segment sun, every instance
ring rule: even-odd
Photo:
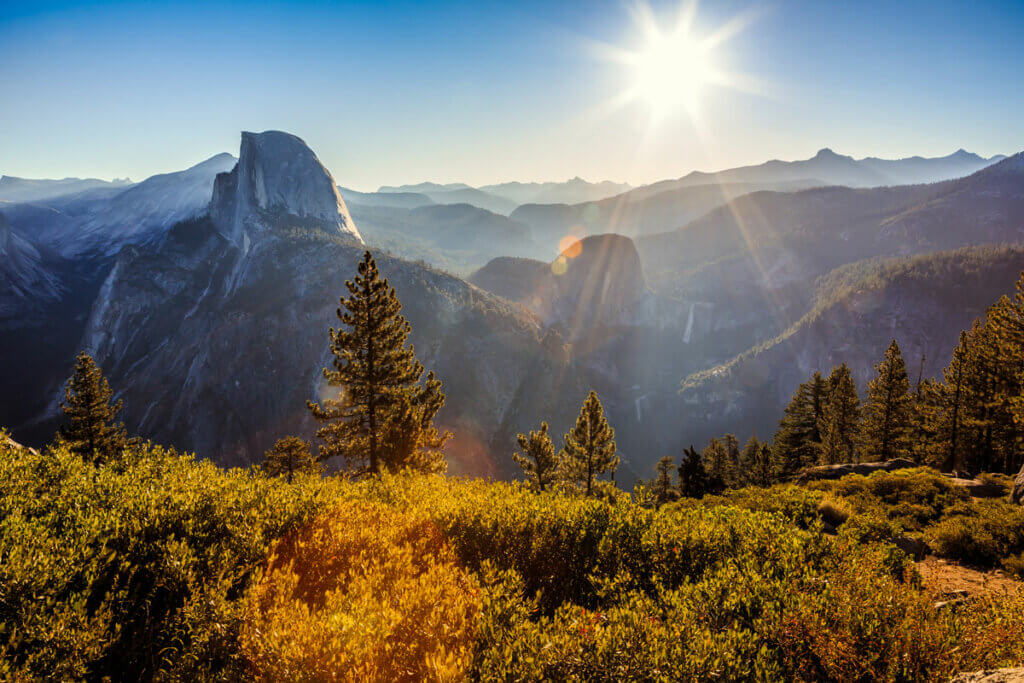
[[[745,76],[727,71],[720,66],[722,45],[752,22],[757,12],[750,11],[734,17],[713,31],[702,33],[695,26],[696,4],[694,0],[684,0],[673,21],[659,21],[650,6],[643,2],[633,5],[632,12],[638,41],[630,48],[599,43],[595,46],[599,54],[628,68],[629,82],[611,102],[612,108],[640,101],[648,107],[653,119],[661,118],[683,109],[696,119],[703,95],[710,86],[756,91],[758,86]]]
[[[648,37],[647,45],[635,54],[631,61],[634,72],[637,95],[646,101],[654,112],[660,113],[681,108],[692,109],[697,105],[702,87],[715,79],[710,51],[685,33],[675,30],[666,35],[658,31]]]

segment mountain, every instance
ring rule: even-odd
[[[337,189],[351,210],[351,204],[357,204],[374,207],[381,206],[399,208],[415,208],[435,203],[424,194],[412,192],[378,192],[364,193],[340,186]]]
[[[4,264],[0,272],[0,322],[25,312],[24,302],[31,300],[52,300],[58,298],[60,293],[60,282],[49,273],[39,249],[20,236],[14,233],[3,214],[0,214],[0,258]]]
[[[585,238],[568,245],[556,260],[550,264],[528,259],[501,258],[493,260],[469,277],[470,282],[523,305],[540,315],[547,325],[558,327],[568,339],[573,340],[587,336],[593,329],[635,323],[632,314],[641,308],[637,303],[648,294],[639,257],[632,239],[620,235],[604,234]]]
[[[94,189],[44,200],[22,203],[0,204],[0,209],[9,219],[15,231],[34,243],[59,252],[69,258],[89,252],[116,253],[122,245],[152,239],[161,231],[180,221],[204,213],[209,202],[215,175],[234,166],[235,158],[229,154],[219,154],[183,171],[152,176],[139,183],[112,193],[109,188]]]
[[[457,273],[468,273],[498,255],[537,256],[545,252],[533,239],[527,226],[501,215],[467,204],[432,204],[408,209],[352,203],[350,209],[367,243],[403,258],[421,260]]]
[[[1019,189],[1024,181],[1024,152],[960,179],[925,185],[855,189],[840,187],[819,188],[792,193],[762,192],[744,195],[672,232],[641,237],[637,243],[646,269],[656,286],[678,292],[695,288],[705,290],[732,282],[733,287],[751,277],[758,287],[775,287],[788,283],[809,281],[843,264],[877,256],[910,255],[980,244],[1012,243],[1024,239],[1024,196]]]
[[[870,157],[858,160],[852,157],[838,154],[828,148],[823,148],[813,157],[805,160],[789,161],[771,160],[761,164],[711,172],[696,171],[676,180],[664,181],[640,188],[643,193],[654,194],[670,189],[713,183],[769,183],[792,182],[805,183],[812,180],[821,185],[839,185],[851,187],[870,187],[930,183],[967,176],[1006,157],[999,155],[988,159],[960,150],[946,157],[926,158],[917,156],[903,159],[887,160]]]
[[[634,237],[673,230],[745,194],[761,191],[789,192],[824,186],[864,187],[931,183],[966,176],[1006,157],[999,156],[987,159],[961,150],[947,157],[928,159],[920,157],[892,160],[869,158],[858,160],[823,149],[812,159],[789,162],[773,160],[760,165],[736,168],[713,173],[695,172],[681,178],[653,183],[598,201],[547,203],[537,200],[522,203],[509,217],[530,225],[536,240],[556,242],[573,228],[577,235],[613,232]]]
[[[480,186],[480,190],[509,200],[518,205],[530,203],[539,204],[575,204],[599,200],[626,192],[633,188],[628,184],[605,181],[592,183],[576,177],[567,181],[536,183],[510,182]]]
[[[44,200],[66,195],[75,194],[90,190],[121,190],[131,185],[130,181],[126,179],[116,179],[112,181],[106,181],[98,179],[67,178],[58,180],[44,179],[29,179],[10,176],[0,176],[0,202],[8,202],[17,203]]]
[[[571,232],[577,235],[612,232],[633,237],[662,232],[679,227],[728,202],[736,197],[756,191],[768,189],[785,191],[803,189],[821,184],[813,181],[795,181],[775,184],[729,183],[700,185],[669,189],[653,194],[640,188],[605,199],[571,205],[563,204],[525,204],[516,208],[509,217],[529,225],[535,239],[555,246],[560,239]]]
[[[607,181],[591,183],[577,177],[564,182],[523,183],[511,182],[488,185],[477,188],[461,183],[441,184],[426,182],[413,185],[391,186],[381,186],[376,194],[411,193],[426,195],[434,202],[440,204],[464,203],[508,216],[517,206],[527,203],[578,203],[606,198],[631,189],[629,185]]]
[[[461,183],[440,184],[429,182],[424,182],[413,185],[389,186],[382,186],[378,188],[377,193],[416,193],[425,194],[435,192],[440,192],[458,190],[473,189],[471,186]]]
[[[1010,294],[1019,275],[1024,269],[1024,246],[1008,247],[970,247],[912,257],[867,261],[843,267],[818,280],[811,309],[782,333],[723,363],[690,376],[684,381],[682,397],[687,406],[685,426],[697,443],[741,425],[764,436],[773,433],[784,407],[800,383],[817,370],[826,373],[843,361],[849,365],[862,394],[892,338],[899,341],[912,381],[920,371],[925,377],[937,376],[949,361],[959,334],[1003,294]]]
[[[242,132],[240,157],[231,172],[217,173],[209,206],[209,218],[222,235],[247,251],[254,234],[279,228],[281,223],[323,230],[328,234],[358,243],[362,241],[333,178],[309,147],[299,137],[278,131],[268,131],[261,133]]]
[[[179,448],[196,451],[227,465],[257,462],[277,437],[294,432],[310,439],[316,428],[304,404],[326,391],[319,370],[330,362],[326,331],[337,322],[334,310],[363,253],[362,241],[331,176],[299,138],[274,131],[243,134],[237,165],[218,175],[206,214],[177,223],[157,240],[124,246],[102,274],[88,301],[65,319],[86,315],[75,336],[70,324],[63,338],[73,340],[57,353],[51,343],[33,351],[30,340],[18,337],[18,350],[35,371],[42,353],[57,376],[67,377],[76,347],[90,350],[125,403],[125,420],[133,431]],[[491,444],[524,377],[564,361],[540,344],[538,318],[454,277],[383,254],[377,262],[401,297],[419,357],[444,381],[449,400],[438,419],[458,434],[452,445],[453,471],[507,475],[509,462],[490,460]],[[44,406],[29,418],[6,397],[0,407],[4,424],[13,424],[20,439],[37,442],[51,433],[58,410],[59,383],[34,377],[33,395],[16,397],[18,402]]]

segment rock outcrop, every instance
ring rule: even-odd
[[[277,131],[268,131],[261,133],[242,132],[239,160],[230,172],[217,174],[208,213],[220,233],[235,244],[247,249],[255,232],[282,227],[315,227],[357,243],[362,241],[332,176],[304,141],[293,135]]]
[[[850,474],[867,475],[880,471],[892,472],[896,470],[917,467],[916,463],[906,459],[897,458],[881,462],[855,463],[849,463],[817,466],[808,468],[802,471],[798,477],[799,481],[804,482],[819,480],[834,480]]]
[[[1010,497],[1011,502],[1022,505],[1024,505],[1024,466],[1022,466],[1021,470],[1015,477]]]

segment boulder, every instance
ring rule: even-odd
[[[1004,488],[998,484],[990,483],[986,483],[973,479],[969,479],[957,477],[950,477],[949,481],[955,485],[965,488],[972,497],[981,498],[1001,498],[1004,494]]]
[[[906,459],[898,458],[880,462],[858,463],[850,463],[816,466],[805,469],[797,478],[802,483],[818,480],[834,480],[850,474],[868,475],[878,471],[893,471],[901,469],[918,467],[918,464]]]
[[[909,555],[915,560],[920,561],[930,554],[931,550],[927,543],[920,539],[905,535],[900,535],[893,538],[893,543],[900,549]]]
[[[1011,502],[1022,505],[1024,505],[1024,466],[1022,466],[1020,472],[1016,475],[1011,492],[1010,497]]]

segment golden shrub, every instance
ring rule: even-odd
[[[263,578],[250,591],[240,638],[243,657],[248,661],[256,678],[263,680],[372,681],[452,680],[462,678],[470,662],[480,604],[478,580],[461,568],[437,528],[427,519],[378,504],[353,500],[283,538],[272,555]]]

